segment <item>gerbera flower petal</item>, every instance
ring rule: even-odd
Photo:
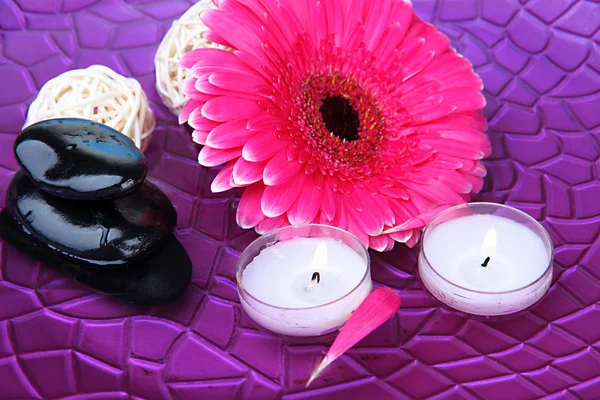
[[[250,93],[256,91],[257,87],[265,86],[268,84],[263,79],[255,74],[250,74],[235,72],[224,71],[222,72],[217,72],[211,73],[208,79],[209,83],[220,88],[234,91],[239,90]]]
[[[473,72],[471,64],[449,47],[449,40],[434,27],[423,22],[416,16],[407,0],[218,0],[217,9],[203,13],[202,18],[210,30],[205,37],[232,48],[232,52],[212,49],[194,50],[183,58],[182,65],[192,69],[192,80],[183,84],[190,98],[179,119],[195,128],[193,140],[205,144],[198,161],[208,166],[229,162],[216,178],[215,191],[235,186],[247,186],[238,209],[238,223],[263,233],[285,225],[319,222],[350,230],[366,244],[379,251],[389,250],[396,240],[412,246],[419,240],[420,232],[431,217],[442,209],[466,201],[481,188],[485,169],[480,160],[492,151],[485,135],[486,123],[480,111],[485,104],[481,81]]]
[[[417,243],[419,239],[421,234],[420,231],[414,230],[413,229],[411,238],[410,238],[405,242],[408,247],[414,247]]]
[[[388,236],[386,235],[380,235],[378,236],[369,236],[368,240],[368,244],[370,248],[374,249],[374,250],[382,252],[388,250]]]
[[[332,221],[336,215],[336,203],[335,194],[332,189],[330,184],[326,181],[324,186],[322,202],[321,209],[322,214],[330,221]]]
[[[205,102],[192,99],[190,99],[183,107],[178,119],[180,124],[187,122],[190,116],[194,111],[199,109],[203,106]]]
[[[197,129],[193,131],[192,136],[193,141],[201,145],[205,145],[206,144],[206,140],[210,132],[208,132]]]
[[[288,211],[288,210],[296,200],[303,187],[306,175],[304,174],[299,174],[297,178],[275,186],[266,186],[261,203],[261,207],[264,214],[268,217],[273,218],[279,216]]]
[[[209,132],[216,128],[216,127],[220,126],[220,122],[213,121],[202,116],[201,111],[201,106],[192,112],[189,117],[188,123],[192,128],[200,130]]]
[[[209,167],[214,167],[222,164],[240,156],[241,156],[242,150],[241,148],[228,149],[224,150],[216,149],[208,146],[204,146],[201,150],[199,156],[199,163],[204,166]]]
[[[187,53],[183,56],[180,63],[182,67],[194,70],[199,67],[229,68],[233,70],[244,70],[249,69],[249,66],[239,60],[233,52],[215,48],[198,48]]]
[[[302,195],[298,197],[287,213],[288,219],[292,225],[301,225],[311,223],[315,218],[318,212],[322,202],[323,190],[317,188],[317,187],[312,176],[307,176],[302,189]]]
[[[213,98],[210,94],[199,92],[196,88],[197,79],[193,77],[187,79],[183,82],[182,89],[183,93],[190,98],[201,102],[205,102]]]
[[[213,181],[211,185],[211,191],[215,193],[226,191],[232,188],[230,181],[233,170],[236,161],[231,161],[219,172]]]
[[[402,230],[397,232],[393,232],[389,233],[389,236],[393,238],[394,240],[402,243],[406,243],[413,235],[413,229],[405,229],[407,230]]]
[[[385,197],[379,194],[373,196],[374,200],[376,203],[376,207],[380,208],[383,218],[384,224],[390,226],[395,225],[396,221],[394,213]]]
[[[298,173],[302,170],[303,166],[297,161],[290,161],[288,158],[287,152],[284,150],[275,155],[267,164],[264,171],[263,178],[264,183],[268,186],[273,186],[280,185],[287,182],[298,175],[303,175]]]
[[[208,10],[202,13],[201,18],[205,25],[210,28],[212,33],[217,36],[225,39],[232,46],[236,49],[254,54],[261,48],[264,41],[261,33],[258,29],[252,30],[253,25],[248,21],[240,21],[233,18],[236,14],[234,9],[232,13],[226,15],[223,11],[217,10]],[[236,2],[224,2],[224,4],[236,5]]]
[[[255,101],[247,99],[227,96],[222,96],[207,101],[202,108],[202,115],[206,118],[216,121],[223,122],[227,122],[233,120],[245,119],[246,120],[262,112],[262,108]]]
[[[238,207],[236,217],[237,224],[241,227],[246,229],[253,228],[259,224],[265,217],[261,209],[261,203],[262,197],[265,187],[260,181],[247,187],[241,197]]]
[[[283,150],[289,145],[289,142],[280,139],[275,136],[272,131],[266,131],[257,134],[246,142],[243,148],[243,158],[249,161],[258,162],[270,159]]]
[[[369,235],[357,224],[357,220],[349,210],[348,215],[347,225],[346,229],[351,233],[355,235],[365,246],[369,246]]]
[[[257,162],[257,163],[248,161],[241,157],[237,159],[235,166],[233,170],[232,178],[236,185],[243,186],[250,185],[261,180],[263,176],[263,173],[266,163]]]
[[[361,188],[356,187],[350,196],[344,196],[346,206],[349,216],[362,231],[371,236],[377,236],[382,232],[384,224],[384,217],[381,209],[377,207],[373,196],[367,193]]]
[[[211,131],[207,138],[207,145],[217,149],[228,149],[242,146],[252,137],[257,133],[247,130],[247,120],[234,120],[219,125]]]
[[[336,199],[335,211],[336,209],[335,216],[331,223],[332,225],[340,228],[341,229],[348,230],[348,215],[345,206],[341,200],[341,196],[336,196],[335,201]]]
[[[257,233],[261,234],[265,234],[270,232],[276,229],[278,229],[286,225],[287,223],[286,217],[284,215],[280,215],[280,216],[272,218],[265,217],[256,227]]]
[[[211,42],[230,48],[234,48],[234,46],[230,43],[214,32],[212,31],[206,31],[203,36],[207,41]]]
[[[447,205],[433,207],[425,213],[416,216],[411,218],[404,223],[395,227],[385,230],[384,233],[388,234],[410,230],[417,228],[422,228],[436,215],[448,207]]]

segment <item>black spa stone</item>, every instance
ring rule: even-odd
[[[39,189],[23,172],[18,172],[12,180],[8,188],[6,200],[8,213],[22,226],[24,230],[46,245],[82,263],[97,267],[111,267],[123,265],[150,252],[171,233],[176,223],[176,211],[168,198],[158,187],[147,181],[129,196],[115,200],[93,201],[72,200],[53,196]]]
[[[32,236],[25,233],[18,224],[4,209],[0,214],[0,237],[7,243],[47,265],[55,268],[96,291],[111,295],[136,304],[153,306],[167,304],[182,296],[191,281],[192,273],[192,266],[190,258],[183,247],[173,235],[168,235],[163,242],[149,256],[132,262],[124,268],[116,268],[106,269],[90,268],[53,250]]]
[[[39,122],[23,130],[17,138],[14,147],[15,156],[19,164],[41,189],[56,196],[73,199],[112,199],[122,197],[132,192],[144,181],[147,171],[147,165],[145,157],[130,138],[107,126],[87,120],[71,118],[62,118]]]

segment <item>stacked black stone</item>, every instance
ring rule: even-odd
[[[137,304],[158,305],[170,303],[182,295],[191,281],[191,262],[185,250],[172,233],[177,221],[176,211],[167,196],[156,186],[146,180],[147,166],[144,155],[129,138],[110,127],[87,120],[62,118],[40,122],[25,129],[17,138],[14,148],[16,158],[22,169],[13,177],[7,192],[6,209],[0,212],[0,236],[8,243],[35,258],[62,271],[93,289]]]

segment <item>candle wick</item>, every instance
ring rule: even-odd
[[[312,275],[311,280],[309,283],[305,288],[306,291],[309,292],[311,291],[316,281],[317,284],[320,283],[320,273],[318,272],[314,272]]]
[[[312,275],[311,281],[314,282],[316,279],[316,283],[320,283],[320,273],[318,272],[314,272]]]
[[[480,265],[483,267],[487,267],[489,262],[490,262],[491,258],[490,260],[490,257],[487,257],[483,263]]]

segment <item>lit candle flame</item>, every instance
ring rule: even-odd
[[[312,262],[311,269],[316,272],[313,272],[311,280],[305,288],[306,291],[311,291],[314,285],[320,283],[320,275],[319,271],[327,268],[327,259],[328,255],[327,246],[325,241],[321,241],[317,247]]]
[[[496,252],[497,242],[497,237],[495,228],[490,228],[486,234],[483,241],[480,255],[484,257],[491,257],[495,256]]]
[[[328,253],[327,246],[325,241],[321,241],[317,247],[313,258],[312,265],[312,270],[317,271],[327,268],[327,263]]]

